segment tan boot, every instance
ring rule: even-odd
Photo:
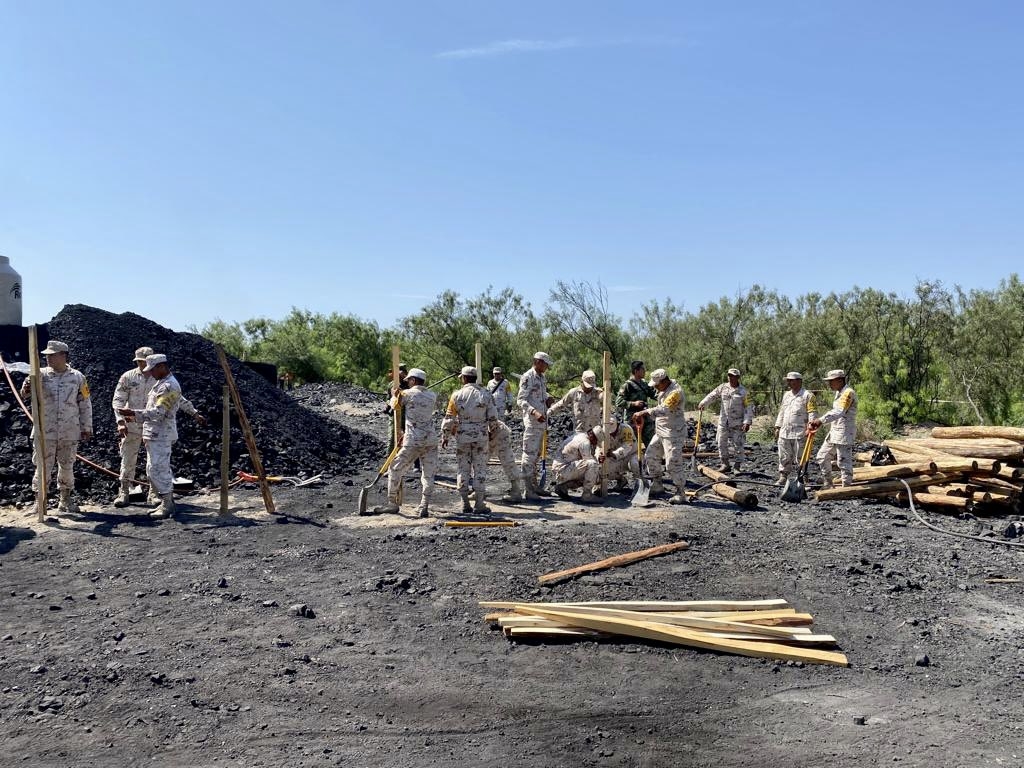
[[[174,517],[176,510],[175,503],[173,497],[173,491],[168,493],[159,495],[160,500],[160,504],[149,513],[149,517],[156,519],[164,519]]]
[[[63,513],[76,514],[80,511],[77,504],[70,499],[70,495],[71,489],[61,488],[59,495],[59,500],[57,508],[57,513]]]
[[[788,475],[785,473],[779,473],[778,477],[774,484],[775,487],[782,487],[786,483],[788,479]]]
[[[587,504],[596,502],[598,499],[593,492],[591,487],[588,485],[584,485],[584,486],[580,500],[581,502]]]
[[[684,494],[677,494],[669,498],[669,503],[673,505],[680,505],[687,504],[688,500]]]
[[[515,503],[523,501],[524,497],[524,490],[522,481],[519,479],[513,479],[510,491],[502,497],[502,501],[506,503]]]
[[[130,503],[131,481],[122,481],[120,485],[120,493],[115,500],[113,504],[115,508],[123,508],[129,506]]]

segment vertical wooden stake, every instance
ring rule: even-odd
[[[230,391],[226,383],[222,389],[222,442],[220,503],[219,515],[225,517],[230,515],[229,505],[230,461]]]
[[[477,372],[477,384],[483,387],[485,383],[482,370],[482,344],[478,341],[475,345],[475,365]]]
[[[28,340],[31,372],[30,377],[30,385],[32,401],[32,414],[35,428],[34,447],[38,488],[37,493],[37,518],[40,523],[45,520],[47,500],[47,485],[45,433],[44,410],[45,405],[41,374],[37,327],[33,325],[28,327]]]
[[[607,479],[608,471],[607,467],[611,406],[611,356],[609,351],[604,351],[603,356],[603,382],[602,415],[603,428],[602,451],[605,457],[605,462],[602,466],[600,486],[603,498],[607,492]]]
[[[229,390],[250,456],[252,464],[259,481],[261,492],[268,514],[277,514],[270,488],[254,436],[224,350],[220,345],[215,345],[220,363],[225,374],[226,384]]]
[[[397,344],[392,347],[392,376],[393,374],[392,387],[393,391],[400,392],[400,375],[399,371],[400,361],[400,348]],[[395,447],[397,447],[400,434],[401,424],[401,413],[402,405],[401,400],[399,397],[393,409]],[[403,503],[404,491],[404,485],[403,478],[399,478],[398,483],[398,502],[399,506]]]

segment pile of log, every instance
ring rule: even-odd
[[[836,640],[832,635],[816,633],[810,628],[814,620],[809,613],[800,613],[784,599],[761,600],[625,601],[531,603],[483,601],[480,606],[498,611],[485,616],[485,621],[501,628],[509,639],[555,640],[636,638],[733,654],[789,661],[847,666],[849,661],[837,648]]]
[[[911,488],[915,503],[938,511],[1006,514],[1020,511],[1024,487],[1024,429],[1011,427],[981,427],[934,427],[929,438],[888,440],[884,443],[896,460],[895,464],[883,466],[859,466],[854,468],[854,484],[848,487],[819,490],[816,497],[819,501],[870,497],[891,499],[904,504],[907,500],[906,487],[896,479],[901,477]],[[870,454],[859,454],[855,457],[862,462],[870,461]]]

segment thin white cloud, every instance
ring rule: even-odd
[[[513,54],[562,50],[583,47],[584,43],[576,38],[565,38],[556,40],[528,39],[512,39],[492,42],[478,47],[463,48],[444,51],[435,54],[435,58],[462,59],[499,56]]]

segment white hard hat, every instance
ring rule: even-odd
[[[416,378],[425,383],[427,378],[425,372],[421,369],[417,368],[413,368],[407,373],[407,378]]]
[[[846,372],[841,369],[833,369],[826,374],[824,378],[825,381],[829,381],[842,378],[842,379],[846,379]]]
[[[649,384],[652,386],[668,378],[667,373],[665,369],[659,368],[652,372]]]
[[[785,380],[803,380],[803,375],[799,372],[791,371],[785,376]]]
[[[460,372],[460,376],[477,376],[477,369],[472,366],[464,366]]]
[[[728,375],[737,377],[741,376],[741,371],[737,368],[730,368],[727,372]]]
[[[153,354],[146,357],[146,365],[143,371],[146,372],[152,371],[156,366],[163,363],[167,363],[167,357],[163,354]]]
[[[544,352],[536,352],[532,359],[539,360],[549,365],[552,365],[552,361],[549,355]]]

